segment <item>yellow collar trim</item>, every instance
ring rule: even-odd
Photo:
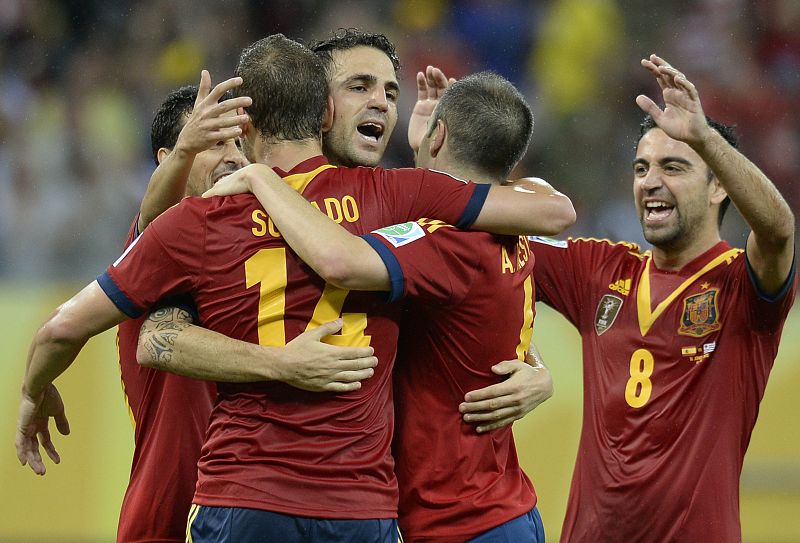
[[[651,311],[651,295],[649,270],[653,255],[648,255],[637,290],[637,304],[639,327],[643,338],[657,319],[671,303],[695,281],[701,276],[725,261],[730,265],[731,261],[743,250],[734,248],[719,255],[686,280],[656,307],[655,311]]]
[[[310,172],[294,174],[283,178],[283,181],[286,183],[299,193],[302,194],[310,182],[321,172],[330,168],[335,168],[336,166],[329,164],[325,164]]]

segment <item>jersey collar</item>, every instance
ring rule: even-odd
[[[650,279],[650,269],[652,264],[654,270],[660,273],[666,273],[656,270],[652,260],[652,254],[648,252],[637,288],[637,310],[640,332],[643,338],[658,318],[675,299],[700,277],[723,263],[729,264],[743,251],[739,249],[731,249],[729,244],[723,240],[682,268],[678,273],[687,278],[653,309],[651,304]]]
[[[298,164],[287,173],[275,167],[274,171],[280,175],[286,183],[299,193],[302,194],[306,188],[317,175],[326,169],[335,168],[335,166],[328,163],[327,159],[324,156],[320,155],[306,160]]]
[[[286,177],[290,175],[308,173],[313,171],[324,165],[329,163],[327,159],[322,155],[316,155],[297,164],[288,172],[284,171],[276,167],[272,169],[282,177]]]

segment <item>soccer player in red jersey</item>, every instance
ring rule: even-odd
[[[323,134],[323,151],[333,164],[352,166],[377,166],[397,121],[397,71],[400,65],[393,45],[384,35],[366,33],[356,29],[340,29],[328,39],[312,43],[310,47],[320,56],[325,66],[335,114],[331,125]],[[143,324],[140,343],[140,363],[173,372],[182,361],[192,361],[180,368],[185,374],[210,379],[220,379],[237,368],[218,362],[231,357],[220,355],[244,348],[241,343],[191,324],[192,318],[180,308],[165,308]],[[478,432],[488,431],[509,424],[527,414],[552,394],[552,383],[548,370],[538,362],[534,370],[530,364],[505,360],[493,367],[493,371],[506,379],[491,386],[467,393],[463,404],[464,420],[476,425]],[[415,154],[427,129],[427,122],[443,92],[451,81],[439,69],[430,66],[417,74],[418,98],[409,121],[408,140]],[[349,383],[333,383],[343,388],[356,385],[354,376]],[[197,364],[204,364],[203,373],[192,373]],[[392,65],[390,70],[386,64],[387,57]]]
[[[185,524],[180,515],[163,515],[163,509],[185,510],[186,515],[194,490],[196,465],[215,394],[214,383],[198,381],[140,366],[136,359],[138,335],[144,316],[120,323],[117,340],[122,382],[134,430],[134,451],[129,482],[121,507],[117,542],[180,541],[185,533]],[[249,103],[243,98],[227,101],[211,112],[225,92],[237,82],[230,79],[211,90],[209,74],[204,71],[199,88],[184,87],[169,94],[154,117],[151,133],[152,149],[157,168],[138,215],[132,225],[125,243],[127,248],[155,217],[180,199],[184,195],[198,195],[212,186],[214,181],[246,164],[246,160],[235,144],[236,129],[241,122],[235,115],[236,109]]]
[[[527,238],[460,231],[440,221],[426,219],[382,228],[360,239],[317,212],[267,168],[256,166],[237,173],[218,185],[208,194],[230,194],[253,189],[288,243],[322,277],[336,286],[350,289],[390,291],[390,301],[406,296],[414,299],[405,327],[395,374],[396,428],[394,451],[400,494],[399,521],[404,541],[471,542],[545,541],[533,487],[519,466],[510,425],[484,436],[462,421],[457,407],[467,391],[492,385],[498,378],[491,372],[492,361],[505,357],[524,360],[530,345],[534,313],[531,271],[534,265]],[[509,82],[494,74],[480,73],[454,83],[441,98],[422,142],[417,142],[417,164],[465,178],[477,178],[501,184],[525,151],[534,119],[525,100]],[[553,218],[549,231],[563,230],[574,218],[570,203],[542,183],[534,188],[565,208],[562,218]],[[494,142],[488,150],[475,133]]]
[[[118,342],[122,382],[134,429],[134,450],[130,479],[121,508],[117,539],[119,543],[184,541],[185,525],[196,483],[196,467],[216,392],[213,382],[190,379],[138,365],[136,356],[137,344],[143,317],[119,323]],[[248,97],[232,98],[219,102],[226,92],[241,82],[241,78],[232,78],[211,89],[209,73],[204,70],[199,87],[184,87],[169,94],[155,115],[151,132],[152,151],[157,166],[141,205],[141,211],[132,225],[125,246],[130,245],[152,220],[185,196],[198,196],[221,178],[247,163],[233,139],[240,133],[238,126],[246,117],[236,116],[236,109],[251,104]],[[285,348],[274,349],[247,344],[235,352],[236,368],[226,368],[225,378],[232,380],[276,379],[307,388],[325,390],[353,385],[336,378],[363,378],[365,374],[347,360],[338,360],[337,348],[318,341],[329,327],[325,326],[299,337]],[[192,303],[185,308],[162,308],[153,317],[160,322],[175,310],[191,320]],[[337,373],[323,371],[319,362],[324,362]],[[342,362],[351,373],[338,375]],[[315,371],[310,374],[303,369],[313,365]],[[180,373],[182,369],[175,363],[172,371]]]
[[[334,531],[337,540],[392,541],[397,496],[389,448],[392,422],[388,380],[397,320],[388,316],[395,310],[370,294],[350,295],[315,278],[286,247],[253,197],[205,200],[188,199],[158,218],[108,271],[57,310],[35,337],[24,382],[17,436],[18,457],[37,471],[43,471],[37,433],[51,457],[57,456],[47,429],[49,416],[64,417],[51,382],[69,366],[87,339],[169,294],[191,293],[203,325],[238,338],[275,345],[342,314],[343,330],[329,341],[347,345],[373,345],[380,361],[375,376],[354,394],[317,396],[277,383],[218,384],[219,396],[200,463],[196,502],[205,505],[189,513],[193,541],[211,540],[220,521],[233,530],[226,535],[239,542],[264,536],[271,528],[280,540],[287,532]],[[258,95],[249,109],[245,150],[249,158],[273,163],[291,184],[355,232],[363,233],[387,223],[427,215],[461,226],[475,225],[499,230],[540,230],[539,194],[521,194],[509,188],[477,186],[426,170],[341,169],[328,165],[318,152],[328,90],[319,60],[303,47],[277,34],[244,50],[239,66],[250,96]]]
[[[732,129],[705,118],[696,88],[684,75],[654,54],[641,62],[656,78],[663,91],[664,110],[643,95],[636,102],[647,113],[633,163],[633,194],[645,237],[654,248],[644,253],[635,244],[586,239],[531,244],[537,264],[534,270],[537,296],[567,317],[580,331],[583,342],[584,390],[583,426],[561,542],[741,542],[739,511],[739,474],[783,328],[797,288],[794,254],[794,215],[773,184],[757,167],[736,150]],[[752,229],[744,252],[720,239],[719,224],[730,200]]]

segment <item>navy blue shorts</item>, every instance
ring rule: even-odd
[[[186,538],[186,543],[349,543],[353,542],[374,543],[398,543],[397,519],[340,520],[300,517],[253,509],[241,508],[209,507],[193,504],[189,514]]]
[[[521,516],[508,521],[468,541],[469,543],[545,543],[545,537],[543,525],[538,509],[535,506],[531,511]]]

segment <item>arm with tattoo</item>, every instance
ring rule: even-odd
[[[339,347],[320,342],[322,338],[338,332],[342,325],[341,320],[330,322],[300,335],[284,347],[262,346],[234,339],[192,324],[192,317],[187,311],[174,307],[160,309],[151,314],[141,328],[136,359],[143,366],[193,378],[223,382],[248,382],[270,380],[282,381],[302,390],[344,392],[360,388],[360,381],[372,376],[377,362],[371,347]]]
[[[140,333],[139,349],[145,349],[149,355],[143,359],[154,362],[150,364],[142,364],[166,371],[172,371],[171,364],[175,347],[175,342],[179,332],[187,329],[193,322],[191,315],[183,309],[174,307],[168,307],[156,310],[150,315],[141,328]]]

